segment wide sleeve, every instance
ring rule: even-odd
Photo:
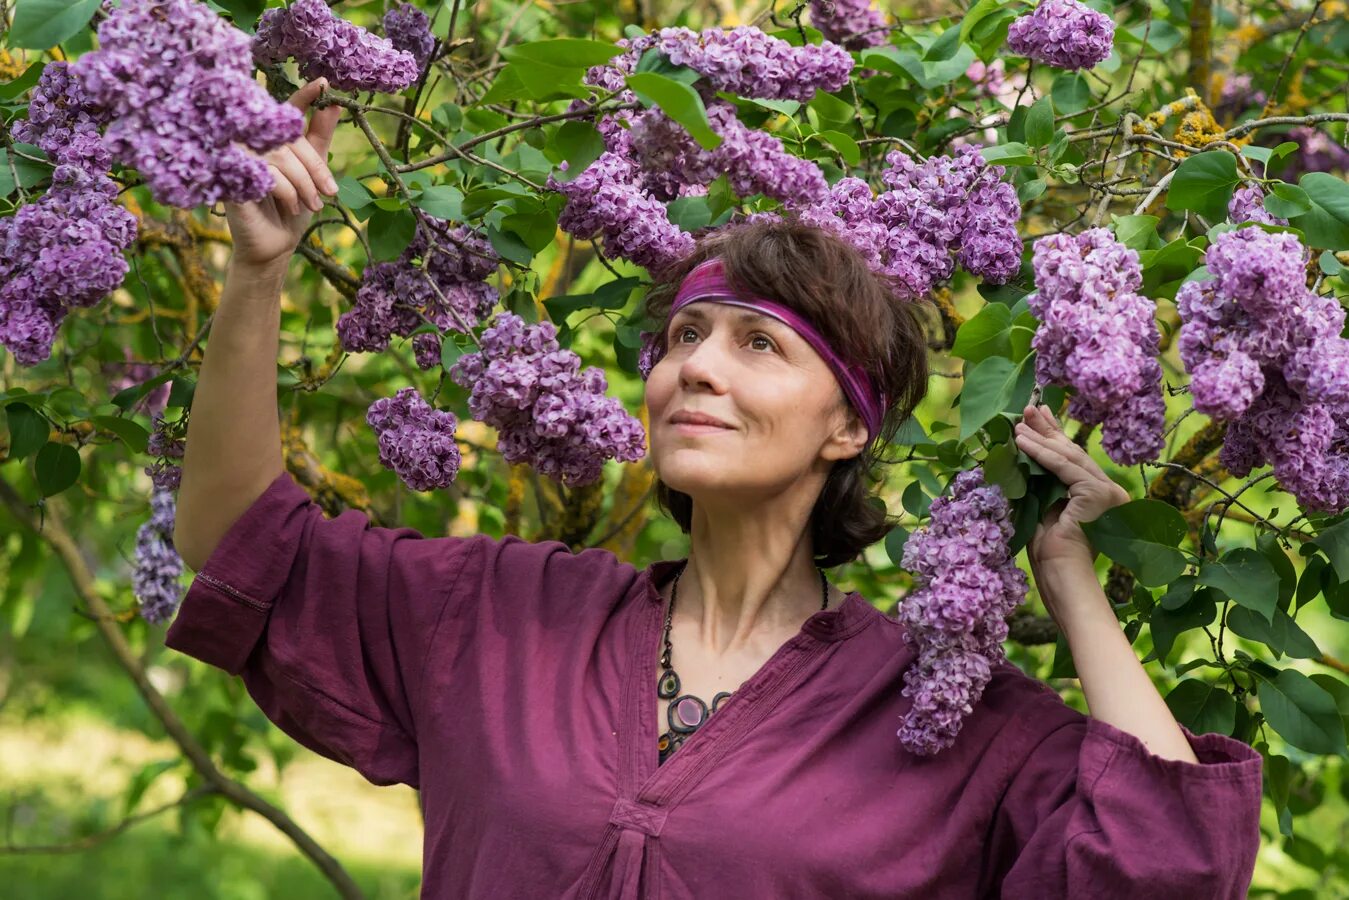
[[[166,636],[166,645],[242,678],[249,693],[270,720],[305,747],[356,769],[373,783],[419,785],[416,723],[423,700],[421,690],[428,651],[459,575],[491,541],[483,536],[424,538],[414,528],[372,528],[366,514],[350,509],[330,519],[289,474],[283,471],[229,529],[195,577]]]
[[[1174,898],[1246,898],[1258,850],[1263,761],[1258,752],[1240,741],[1215,733],[1197,735],[1180,725],[1199,763],[1168,759],[1155,755],[1136,736],[1070,708],[1052,691],[1036,698],[1025,712],[1029,752],[1011,754],[1011,777],[993,818],[989,848],[991,895],[1006,898]]]

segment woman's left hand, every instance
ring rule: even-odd
[[[1014,426],[1017,446],[1044,468],[1055,474],[1067,487],[1067,500],[1058,502],[1044,513],[1027,547],[1033,571],[1043,571],[1045,564],[1086,561],[1089,566],[1098,554],[1079,524],[1094,520],[1107,510],[1130,500],[1128,492],[1111,479],[1089,455],[1069,438],[1047,407],[1027,405],[1023,413],[1023,421]]]

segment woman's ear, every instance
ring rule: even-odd
[[[867,441],[868,435],[867,427],[861,416],[850,403],[845,403],[843,421],[833,432],[823,452],[827,460],[844,460],[860,455]]]

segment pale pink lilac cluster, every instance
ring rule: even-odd
[[[1035,10],[1014,20],[1008,28],[1007,46],[1012,52],[1054,67],[1070,70],[1090,68],[1105,60],[1111,54],[1115,25],[1110,16],[1095,10],[1076,0],[1042,0]]]
[[[1190,377],[1194,409],[1229,423],[1219,459],[1231,474],[1242,478],[1258,465],[1271,464],[1276,480],[1306,508],[1339,512],[1349,507],[1349,340],[1341,337],[1347,313],[1332,294],[1319,295],[1306,284],[1307,251],[1295,235],[1248,227],[1219,234],[1205,252],[1205,264],[1211,278],[1184,283],[1175,298],[1182,320],[1178,351]]]
[[[152,415],[152,427],[147,444],[146,454],[157,458],[152,465],[144,468],[144,472],[149,475],[156,489],[175,491],[179,488],[181,480],[181,466],[171,460],[182,459],[185,453],[185,441],[174,434],[174,426],[168,422],[162,412],[157,412]]]
[[[1250,184],[1238,188],[1234,191],[1228,207],[1229,219],[1232,223],[1239,224],[1250,222],[1283,226],[1288,224],[1288,220],[1275,216],[1264,208],[1263,203],[1265,194],[1258,184]]]
[[[1160,334],[1155,319],[1155,302],[1137,293],[1143,280],[1137,252],[1119,243],[1106,228],[1091,228],[1078,235],[1054,234],[1037,239],[1032,253],[1036,290],[1026,297],[1030,310],[1041,322],[1031,343],[1037,354],[1037,381],[1043,385],[1061,385],[1074,390],[1067,414],[1087,424],[1102,424],[1102,446],[1109,457],[1119,464],[1130,465],[1157,458],[1162,449],[1165,415],[1159,362]]]
[[[368,409],[366,419],[377,435],[379,459],[384,466],[395,472],[403,483],[412,490],[425,491],[446,487],[456,479],[461,463],[461,454],[455,442],[455,431],[459,420],[451,413],[433,408],[414,387],[397,390],[395,397],[377,399]]]
[[[967,68],[965,75],[973,84],[975,93],[982,96],[992,99],[998,98],[1004,92],[1006,85],[1005,62],[999,58],[988,64],[976,58]]]
[[[70,68],[91,101],[103,108],[112,119],[102,139],[114,160],[138,170],[157,202],[185,208],[227,200],[237,202],[260,199],[269,193],[274,181],[261,154],[301,137],[305,118],[295,106],[275,101],[254,79],[249,54],[249,37],[197,0],[124,0],[98,27],[99,49],[80,57]]]
[[[106,173],[111,163],[111,155],[100,134],[100,130],[109,120],[108,112],[94,102],[65,61],[47,63],[31,92],[27,118],[18,120],[13,124],[12,135],[15,140],[37,145],[55,164],[71,164],[95,174]]]
[[[32,366],[49,358],[59,324],[75,308],[93,306],[121,283],[129,268],[122,252],[132,244],[137,232],[135,215],[116,204],[117,185],[103,174],[92,174],[73,164],[61,164],[53,171],[51,188],[41,198],[20,208],[13,216],[0,218],[0,341],[21,365]]]
[[[897,734],[906,748],[917,755],[930,756],[950,747],[990,679],[992,666],[1006,658],[1002,643],[1008,635],[1007,616],[1025,600],[1029,582],[1010,552],[1009,542],[1014,532],[1008,502],[998,486],[985,484],[981,469],[961,471],[953,479],[948,494],[932,500],[929,523],[908,536],[900,563],[914,575],[914,588],[899,605],[898,616],[905,627],[904,639],[917,650],[917,660],[905,671],[902,695],[914,700]]]
[[[420,74],[421,69],[413,53],[398,49],[391,41],[333,14],[325,0],[293,0],[288,7],[267,9],[259,19],[252,45],[253,60],[260,66],[281,63],[292,57],[298,61],[300,74],[307,80],[326,78],[331,86],[339,90],[396,93],[411,85]]]
[[[607,382],[602,370],[593,366],[581,371],[581,360],[573,351],[562,349],[556,339],[556,327],[548,321],[528,325],[518,314],[500,313],[480,337],[480,350],[462,356],[449,372],[455,382],[471,390],[468,404],[473,418],[498,430],[498,448],[508,463],[524,463],[570,487],[595,483],[601,476],[605,459],[634,462],[645,454],[645,432],[639,420],[628,414],[619,400],[605,396]]]
[[[152,513],[150,518],[138,528],[134,556],[132,583],[140,614],[148,623],[159,625],[169,621],[178,607],[182,596],[179,578],[185,566],[173,543],[176,508],[176,501],[172,490],[157,486],[152,493],[150,502]]]
[[[419,219],[413,239],[396,260],[370,263],[365,269],[351,309],[340,316],[335,326],[342,347],[350,353],[386,350],[392,335],[408,336],[426,320],[444,331],[464,331],[475,327],[490,314],[498,299],[496,288],[486,281],[499,265],[499,258],[485,237],[467,225],[455,224],[423,214]],[[418,356],[419,365],[425,358],[427,340],[439,340],[435,335],[419,335],[414,340],[414,350],[422,348]],[[420,266],[430,254],[425,270]]]
[[[810,0],[810,24],[818,30],[826,40],[837,43],[849,50],[859,50],[888,43],[888,33],[884,13],[870,0]]]
[[[430,29],[430,18],[421,10],[410,3],[398,2],[385,13],[382,22],[385,35],[395,49],[410,53],[414,58],[419,69],[424,68],[433,51],[436,40]]]

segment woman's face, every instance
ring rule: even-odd
[[[772,496],[802,482],[802,477],[817,473],[821,486],[834,460],[856,456],[866,439],[865,427],[851,410],[831,369],[813,348],[787,324],[754,310],[713,301],[695,301],[680,309],[668,323],[666,355],[653,367],[646,383],[646,400],[650,417],[650,450],[655,473],[671,488],[703,502]],[[677,412],[701,412],[727,424],[722,428],[693,428],[670,421]]]

